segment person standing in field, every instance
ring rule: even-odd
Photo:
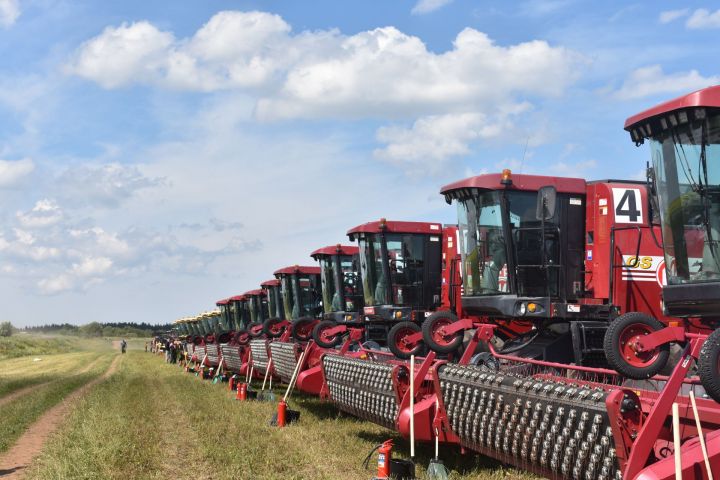
[[[126,353],[127,343],[124,338],[121,342],[121,350],[122,354],[124,354]]]

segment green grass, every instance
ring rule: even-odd
[[[0,360],[3,359],[34,355],[45,355],[66,353],[78,350],[80,347],[80,339],[69,337],[44,337],[26,334],[17,334],[10,337],[0,337]]]
[[[48,409],[59,403],[70,393],[105,371],[114,355],[106,354],[93,364],[89,370],[83,373],[76,373],[72,371],[67,371],[62,374],[55,374],[52,381],[38,386],[35,390],[12,401],[0,407],[0,452],[6,451],[25,430],[30,425],[35,421]]]
[[[374,474],[372,461],[370,471],[364,470],[360,464],[372,447],[389,438],[394,438],[398,456],[408,458],[407,442],[386,429],[337,412],[331,405],[309,396],[299,396],[291,401],[291,407],[301,411],[300,423],[282,429],[271,427],[267,423],[276,409],[276,403],[236,402],[225,384],[215,385],[184,373],[177,366],[165,364],[159,356],[130,351],[116,374],[98,385],[78,403],[63,430],[53,438],[38,461],[28,472],[28,478],[43,479],[193,478],[198,479],[250,478],[257,479],[369,479]],[[469,480],[533,477],[474,454],[460,455],[457,448],[442,446],[440,455],[452,472],[451,478]],[[424,445],[417,449],[418,477],[423,479],[424,469],[432,455],[432,446]]]

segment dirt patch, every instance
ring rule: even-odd
[[[68,414],[73,404],[90,390],[97,383],[110,377],[117,369],[121,357],[117,356],[108,369],[103,375],[91,381],[69,394],[62,402],[46,411],[37,421],[32,424],[18,440],[4,455],[0,456],[0,476],[3,480],[8,479],[17,479],[22,478],[24,471],[40,453],[50,435],[58,429]]]

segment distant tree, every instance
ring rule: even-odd
[[[0,323],[0,336],[5,337],[9,337],[13,334],[14,328],[11,322],[8,321]]]

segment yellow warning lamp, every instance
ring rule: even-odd
[[[536,312],[537,308],[537,304],[530,302],[532,303],[528,303],[527,307],[527,311],[531,313],[532,313]]]
[[[507,186],[512,185],[512,173],[510,169],[504,169],[501,175],[501,179],[500,183]]]

